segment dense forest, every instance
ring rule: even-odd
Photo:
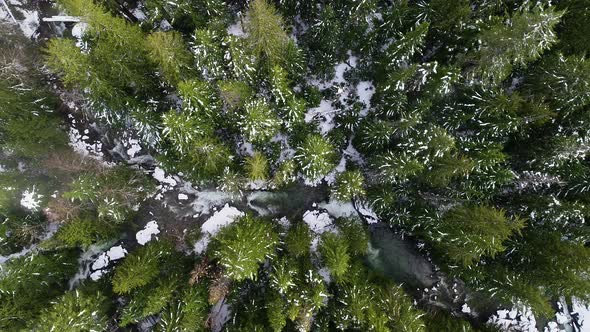
[[[434,332],[443,331],[590,331],[590,175],[590,1],[586,0],[20,0],[0,1],[0,331],[380,331]]]

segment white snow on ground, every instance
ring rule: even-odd
[[[539,332],[536,326],[536,320],[530,308],[522,305],[518,305],[510,310],[498,310],[495,315],[492,315],[489,319],[487,323],[498,327],[503,331],[535,332]]]
[[[139,144],[139,140],[135,139],[129,139],[128,142],[127,155],[132,158],[136,156],[142,149],[140,145]]]
[[[40,207],[41,199],[43,196],[37,193],[35,187],[35,186],[30,190],[28,189],[23,192],[22,197],[20,203],[23,207],[31,211],[37,211]]]
[[[228,35],[239,36],[237,37],[242,37],[246,35],[246,33],[245,33],[241,23],[241,20],[238,20],[236,23],[228,27],[227,31]]]
[[[153,221],[148,222],[144,228],[144,229],[138,232],[137,231],[136,238],[137,240],[140,245],[144,245],[148,242],[152,240],[152,235],[156,235],[160,233],[160,231],[157,223],[155,220],[151,220]]]
[[[327,210],[329,214],[337,218],[346,217],[353,217],[358,215],[352,203],[353,202],[343,202],[335,200],[331,200],[328,202],[322,202],[318,204],[318,207]]]
[[[471,313],[471,309],[466,302],[462,307],[461,310],[464,313],[469,314]]]
[[[572,314],[577,314],[577,321],[580,326],[580,332],[586,331],[590,331],[590,304],[587,303],[585,304],[580,300],[574,297],[572,300]]]
[[[120,245],[110,248],[106,253],[107,255],[111,261],[118,260],[126,256],[127,252],[127,250],[125,249]]]
[[[313,232],[320,234],[330,230],[330,228],[333,228],[333,224],[332,217],[328,213],[315,210],[311,211],[307,210],[303,215],[303,221],[308,224],[308,225]]]
[[[93,270],[98,270],[108,266],[109,262],[109,259],[106,253],[103,253],[93,262],[92,267]]]
[[[128,251],[120,245],[111,248],[107,251],[98,256],[98,258],[93,262],[92,267],[93,270],[97,270],[102,269],[106,267],[113,261],[118,260],[125,257]]]
[[[166,176],[165,172],[162,168],[156,167],[152,175],[152,177],[156,179],[160,183],[169,185],[173,187],[177,185],[177,181],[172,177],[170,176]]]
[[[303,214],[303,220],[309,227],[313,233],[312,238],[310,249],[313,252],[317,252],[321,234],[328,232],[337,232],[337,231],[333,223],[333,219],[327,212],[323,212],[316,210],[311,211],[309,210]]]
[[[26,37],[34,37],[39,26],[40,25],[39,14],[37,11],[31,11],[19,8],[17,10],[24,16],[24,20],[18,22],[20,28],[23,33]]]
[[[343,155],[348,157],[349,160],[360,166],[362,166],[366,163],[364,159],[361,154],[357,151],[355,147],[352,144],[353,138],[352,136],[349,140],[349,144],[345,150],[343,150]]]
[[[220,332],[223,328],[224,324],[230,319],[231,309],[229,305],[225,302],[225,298],[214,305],[211,310],[209,319],[211,323],[211,330],[214,332]]]
[[[86,279],[91,274],[91,270],[96,268],[93,267],[96,265],[97,269],[105,267],[109,262],[104,262],[102,257],[105,249],[112,245],[111,243],[104,243],[102,244],[97,244],[91,245],[82,253],[78,259],[78,266],[79,268],[77,272],[69,281],[69,288],[70,290],[74,289],[78,286],[80,282]],[[97,258],[96,256],[100,254]]]
[[[189,196],[188,198],[188,195],[181,193],[179,193],[178,196],[178,200],[188,200]]]
[[[307,124],[313,121],[318,122],[318,126],[321,134],[325,135],[331,131],[334,127],[335,123],[334,119],[339,111],[338,109],[334,109],[331,101],[323,99],[318,107],[309,109],[306,113],[304,119]]]
[[[372,82],[368,81],[360,81],[356,88],[356,92],[359,98],[359,101],[363,103],[365,106],[361,112],[361,117],[365,117],[368,113],[371,106],[370,100],[375,92],[375,88]]]
[[[234,207],[229,206],[227,203],[221,210],[214,213],[201,227],[201,233],[202,235],[195,245],[194,249],[197,254],[203,253],[206,249],[211,239],[211,237],[218,233],[222,228],[232,223],[235,219],[244,215],[244,212],[241,211]]]
[[[358,202],[357,205],[358,212],[366,219],[367,223],[371,224],[376,223],[380,221],[378,217],[374,211],[368,206],[364,203]]]
[[[195,217],[197,217],[203,214],[209,214],[213,210],[215,206],[219,206],[231,202],[233,197],[232,194],[214,190],[209,191],[200,191],[196,193],[196,199],[190,203],[194,211],[196,212]]]
[[[328,185],[331,185],[335,183],[338,175],[346,170],[346,161],[347,161],[344,155],[343,155],[340,160],[339,164],[329,173],[324,177],[324,179]]]
[[[331,275],[328,268],[326,267],[322,267],[322,268],[318,270],[318,273],[327,284],[330,284],[331,280]]]
[[[76,121],[70,114],[69,116],[71,119],[71,126],[68,133],[69,139],[69,144],[73,149],[76,152],[84,156],[88,156],[98,160],[102,160],[103,156],[102,149],[102,141],[88,143],[89,137],[81,134],[79,130],[74,127]]]
[[[131,11],[134,16],[140,21],[144,21],[147,17],[145,13],[142,10],[142,5],[139,6],[141,7],[136,8]]]
[[[85,32],[88,27],[88,24],[84,22],[77,22],[72,28],[71,32],[72,36],[78,39],[80,39],[83,37]]]

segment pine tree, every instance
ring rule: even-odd
[[[246,158],[245,163],[245,169],[247,173],[249,179],[253,181],[263,181],[268,178],[269,168],[268,161],[265,156],[261,152],[255,151],[253,155]]]
[[[266,102],[262,99],[254,99],[245,104],[245,112],[240,119],[239,124],[246,139],[254,143],[261,144],[267,142],[278,133],[280,129],[281,121]]]
[[[228,276],[237,281],[241,281],[247,279],[256,279],[257,272],[260,264],[266,259],[274,256],[276,247],[278,243],[278,236],[270,226],[263,221],[255,218],[247,214],[229,226],[222,229],[215,238],[216,243],[213,255],[225,269]]]
[[[292,184],[297,180],[296,167],[297,167],[295,162],[292,158],[284,161],[280,163],[274,175],[273,179],[273,183],[279,188],[288,186]]]
[[[498,83],[504,80],[512,71],[514,66],[524,67],[530,62],[540,57],[544,51],[552,46],[558,40],[554,30],[564,12],[555,11],[553,7],[544,8],[536,5],[533,9],[515,13],[507,23],[500,17],[493,17],[481,33],[479,37],[480,43],[476,56],[479,64],[475,72],[483,82]]]
[[[225,70],[224,49],[221,47],[224,41],[222,32],[217,29],[208,28],[210,29],[197,29],[195,32],[193,37],[194,41],[191,48],[192,52],[194,55],[196,68],[199,68],[202,75],[208,79],[221,79],[225,77]]]
[[[230,111],[235,111],[245,106],[246,102],[250,99],[253,94],[252,88],[245,82],[233,80],[234,81],[224,81],[219,83],[220,94],[223,101]]]
[[[111,16],[103,7],[87,0],[65,0],[60,2],[72,16],[81,16],[88,25],[85,35],[89,41],[88,52],[77,51],[80,55],[75,55],[76,50],[73,42],[62,40],[49,43],[47,51],[47,64],[53,71],[64,74],[67,82],[76,83],[81,90],[87,89],[91,98],[98,103],[104,103],[108,108],[119,111],[137,102],[126,92],[135,91],[141,94],[153,92],[155,88],[155,80],[151,77],[147,51],[145,47],[144,37],[138,26],[131,25],[122,18]],[[78,73],[88,73],[82,76]]]
[[[159,66],[159,71],[169,85],[175,85],[184,78],[190,75],[192,62],[192,58],[180,34],[174,31],[168,32],[155,32],[149,35],[146,40],[146,46],[148,50],[150,59]]]
[[[295,157],[299,164],[304,176],[311,181],[317,181],[321,179],[336,166],[336,154],[332,145],[328,140],[321,136],[316,134],[313,134],[306,137],[305,141],[303,143],[297,150]]]
[[[286,236],[284,241],[287,249],[288,254],[297,257],[302,257],[308,255],[310,247],[311,241],[311,233],[309,228],[306,223],[301,222],[297,222],[291,227],[289,229]]]
[[[527,81],[528,90],[543,97],[548,100],[550,106],[559,112],[570,113],[579,109],[590,103],[590,95],[588,87],[590,84],[590,61],[582,56],[573,55],[568,57],[561,54],[557,54],[552,56],[544,58],[539,67],[535,69]]]
[[[44,156],[56,149],[63,148],[66,144],[67,137],[60,129],[60,119],[52,113],[55,103],[54,98],[41,88],[27,89],[19,88],[19,82],[1,79],[0,84],[0,136],[1,140],[0,147],[12,151],[16,158],[20,157],[31,158]]]
[[[99,221],[108,221],[120,224],[126,221],[133,213],[133,207],[143,201],[152,190],[153,184],[145,175],[125,167],[116,167],[104,172],[100,174],[87,173],[82,175],[72,183],[70,185],[70,190],[63,194],[64,198],[83,204],[88,204],[96,209]]]
[[[51,301],[62,293],[67,285],[67,281],[73,276],[77,269],[77,253],[73,251],[56,251],[54,252],[37,252],[10,260],[3,268],[3,273],[0,277],[0,318],[0,328],[7,330],[19,330],[24,329],[25,325],[37,316],[41,310],[48,306]]]
[[[486,206],[463,205],[455,207],[446,213],[442,219],[428,230],[428,235],[436,249],[453,261],[467,266],[476,263],[484,256],[493,257],[506,249],[504,242],[519,232],[525,225],[524,220],[517,217],[511,219],[506,216],[504,211]]]
[[[255,0],[250,3],[248,14],[248,20],[246,26],[246,30],[248,33],[248,44],[258,58],[264,58],[268,60],[270,64],[275,64],[279,63],[284,55],[285,49],[288,43],[289,38],[283,29],[284,23],[282,18],[274,6],[265,0]]]
[[[346,240],[344,237],[331,233],[324,233],[321,238],[319,250],[322,255],[323,260],[333,276],[338,279],[343,278],[349,268],[350,260],[349,248]]]
[[[31,330],[40,332],[45,331],[98,331],[107,329],[108,314],[107,313],[108,306],[107,301],[107,297],[99,292],[92,294],[87,294],[77,290],[67,292],[48,308],[43,311],[35,322]]]
[[[332,198],[342,201],[348,201],[352,199],[362,197],[365,195],[364,182],[364,178],[361,172],[357,170],[353,171],[346,171],[338,175],[336,179],[336,183],[332,191]]]
[[[128,294],[135,289],[146,285],[155,280],[160,273],[160,269],[159,264],[166,259],[172,254],[172,250],[165,242],[153,241],[144,246],[130,253],[121,264],[116,267],[112,281],[113,287],[113,291],[120,294]]]

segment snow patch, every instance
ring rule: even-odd
[[[137,240],[140,245],[144,245],[148,242],[152,240],[152,235],[156,235],[160,233],[160,231],[157,223],[155,220],[151,220],[153,221],[148,222],[144,228],[144,229],[138,232],[137,231],[136,238]]]
[[[20,202],[21,206],[31,211],[37,211],[40,207],[42,195],[38,194],[36,190],[34,185],[33,187],[29,192],[29,189],[25,190],[22,195],[21,201]]]
[[[536,320],[532,312],[531,308],[523,305],[518,305],[510,310],[499,310],[489,318],[488,323],[497,327],[504,331],[538,332],[536,325]]]
[[[229,206],[227,203],[221,210],[214,213],[201,227],[201,231],[202,235],[195,245],[194,249],[197,254],[202,254],[206,249],[212,237],[217,234],[220,230],[233,222],[237,218],[246,214],[234,207]]]

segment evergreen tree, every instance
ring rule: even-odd
[[[302,222],[296,222],[293,226],[289,228],[284,241],[287,249],[287,252],[295,257],[302,257],[308,255],[311,242],[311,233],[309,228],[306,223]]]
[[[338,200],[343,201],[348,201],[355,198],[362,197],[365,195],[364,182],[364,178],[361,172],[357,170],[353,171],[346,171],[338,175],[335,186],[332,191],[332,197]]]
[[[108,309],[107,298],[99,292],[92,294],[87,294],[77,290],[67,292],[48,308],[42,312],[32,328],[32,331],[98,331],[107,329],[107,324],[108,318],[107,311]]]
[[[331,233],[323,233],[321,240],[319,250],[326,265],[333,276],[339,279],[344,277],[349,267],[350,256],[347,243],[344,237]]]
[[[145,46],[144,37],[138,26],[131,25],[122,18],[110,16],[103,7],[87,0],[65,0],[61,2],[69,14],[82,17],[89,26],[84,33],[88,43],[88,51],[84,52],[76,47],[73,41],[63,40],[52,40],[48,45],[47,54],[47,63],[50,69],[62,75],[67,83],[76,84],[80,89],[89,91],[89,96],[97,103],[103,103],[109,108],[115,111],[119,111],[131,104],[136,104],[133,97],[127,93],[135,91],[140,94],[153,92],[155,87],[154,80],[151,76],[147,50]]]
[[[31,254],[10,260],[3,268],[4,270],[0,278],[0,318],[0,328],[7,330],[21,330],[33,319],[55,298],[59,296],[67,285],[67,281],[73,276],[77,269],[77,253],[73,251],[58,251],[54,252],[35,252]]]
[[[268,60],[270,64],[276,64],[280,62],[284,56],[285,50],[288,44],[289,38],[283,29],[284,23],[282,18],[274,6],[265,0],[253,0],[250,4],[248,12],[248,19],[246,27],[248,34],[248,44],[254,53],[259,58],[264,58]]]
[[[216,243],[213,255],[225,269],[228,276],[237,281],[241,281],[245,279],[255,279],[259,266],[265,259],[273,257],[278,240],[277,234],[263,221],[255,218],[247,214],[229,226],[222,229],[215,238]]]
[[[261,144],[267,142],[278,133],[280,129],[281,121],[275,113],[271,109],[267,102],[261,99],[254,99],[245,104],[245,112],[240,119],[239,124],[246,139],[254,143]]]
[[[581,56],[574,55],[569,57],[559,54],[553,56],[544,58],[539,67],[534,70],[528,81],[528,86],[531,91],[546,98],[551,106],[556,110],[560,112],[569,113],[577,110],[587,105],[590,101],[590,96],[588,86],[590,83],[590,61]]]
[[[149,35],[146,40],[146,46],[148,50],[150,59],[158,65],[160,73],[169,84],[174,85],[190,74],[192,58],[186,47],[181,35],[173,31],[168,32],[155,32]]]
[[[469,205],[454,207],[444,215],[440,222],[432,226],[428,233],[435,247],[452,261],[466,265],[471,265],[475,263],[483,256],[493,257],[506,249],[504,243],[511,236],[518,233],[525,225],[523,220],[516,217],[512,220],[507,218],[504,211],[485,206],[474,206]]]
[[[138,249],[129,254],[121,264],[116,268],[112,279],[113,291],[120,294],[127,294],[136,288],[144,286],[155,280],[160,273],[160,269],[159,264],[166,259],[172,254],[172,249],[164,242],[152,241],[145,246]]]
[[[492,17],[488,25],[484,28],[479,37],[480,43],[479,48],[476,54],[479,65],[475,72],[484,82],[499,83],[507,77],[515,66],[525,66],[530,62],[540,57],[543,51],[555,44],[557,37],[554,30],[564,12],[555,11],[553,7],[544,8],[540,6],[536,6],[530,10],[525,10],[515,13],[507,23],[500,17]]]
[[[306,137],[305,141],[303,143],[297,150],[295,157],[299,164],[304,176],[311,181],[317,181],[321,179],[336,166],[336,154],[332,145],[328,140],[321,136],[316,134],[313,134]]]
[[[263,181],[268,178],[269,168],[268,161],[265,156],[261,152],[255,151],[253,155],[246,158],[245,164],[245,168],[249,179],[253,181]]]

